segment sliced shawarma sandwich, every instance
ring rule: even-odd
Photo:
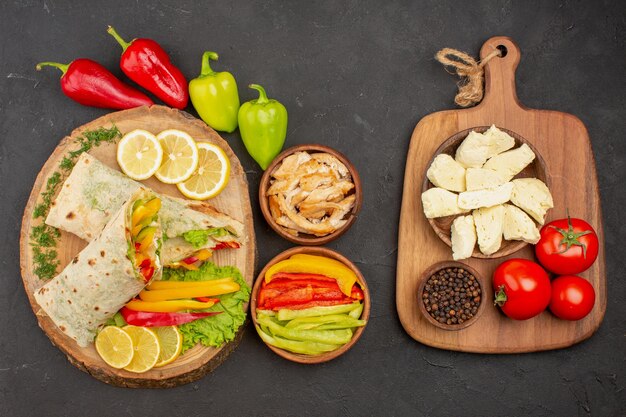
[[[91,155],[84,153],[80,157],[53,204],[46,220],[46,224],[74,234],[83,239],[90,241],[96,237],[119,208],[142,184],[107,166]],[[159,195],[162,202],[160,213],[164,238],[162,253],[163,265],[172,267],[183,266],[189,269],[194,269],[194,259],[202,261],[210,257],[214,250],[241,247],[244,237],[244,228],[242,223],[204,203],[192,203],[185,200]]]
[[[122,307],[153,280],[159,280],[162,272],[160,252],[162,241],[162,231],[159,216],[161,201],[153,192],[140,188],[113,215],[102,231],[70,262],[60,274],[35,291],[34,296],[43,311],[56,325],[65,334],[76,341],[78,345],[84,347],[93,341],[98,329]]]

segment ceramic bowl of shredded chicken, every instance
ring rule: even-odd
[[[359,177],[354,167],[346,157],[334,149],[321,145],[300,145],[286,150],[275,159],[265,172],[261,181],[259,195],[262,212],[267,222],[279,235],[295,243],[309,245],[320,245],[332,241],[344,233],[355,220],[361,205],[361,186]]]

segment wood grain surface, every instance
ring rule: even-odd
[[[482,59],[500,45],[507,49],[506,56],[493,58],[485,65],[485,97],[479,105],[471,109],[443,111],[426,116],[417,125],[412,135],[407,158],[399,230],[398,257],[396,289],[396,304],[401,323],[409,335],[419,342],[442,349],[486,353],[506,353],[529,352],[567,347],[591,336],[599,326],[605,314],[607,300],[603,227],[595,163],[587,130],[581,121],[573,115],[555,111],[529,109],[518,102],[515,85],[515,70],[520,60],[520,50],[511,39],[504,37],[490,38],[483,46],[480,55]],[[493,306],[493,290],[490,285],[492,273],[498,264],[507,259],[518,257],[534,259],[533,249],[530,245],[507,257],[496,259],[470,259],[463,261],[483,274],[489,284],[484,293],[487,308],[475,324],[463,330],[451,332],[434,327],[420,314],[417,295],[421,274],[434,263],[451,259],[451,250],[434,232],[423,213],[420,195],[428,164],[433,154],[443,141],[462,130],[492,124],[513,131],[531,142],[545,161],[555,207],[548,212],[546,221],[564,217],[567,211],[573,216],[585,219],[596,229],[600,242],[600,254],[592,267],[580,275],[591,282],[596,292],[596,303],[591,313],[581,321],[571,322],[558,319],[547,312],[527,321],[515,321],[507,318]]]
[[[192,207],[200,212],[208,204],[244,223],[246,235],[241,249],[216,251],[211,260],[221,266],[229,265],[238,266],[247,284],[252,285],[255,265],[256,248],[251,208],[246,177],[239,161],[228,145],[216,132],[201,121],[186,113],[162,106],[150,106],[112,113],[97,119],[74,130],[71,135],[63,139],[42,168],[36,180],[24,212],[20,240],[20,262],[23,284],[33,310],[37,317],[39,325],[47,335],[52,343],[65,353],[72,364],[100,380],[113,385],[137,388],[153,388],[170,387],[191,382],[198,379],[218,366],[238,345],[245,326],[241,327],[236,339],[218,348],[210,348],[198,345],[188,351],[171,364],[139,374],[112,368],[102,361],[92,345],[87,348],[81,348],[72,340],[63,334],[40,308],[33,295],[34,291],[46,283],[33,274],[33,261],[29,238],[31,227],[41,223],[42,219],[33,220],[33,207],[39,202],[49,176],[58,170],[60,160],[71,150],[76,148],[75,140],[84,131],[115,125],[123,134],[135,129],[141,128],[156,134],[165,129],[179,129],[187,132],[197,141],[211,142],[221,147],[229,157],[231,164],[231,176],[228,184],[221,194],[205,203],[199,202]],[[65,266],[88,243],[69,233],[63,232],[57,246],[60,263],[57,272],[61,271]],[[116,160],[116,144],[104,144],[91,150],[91,154],[107,165],[119,170]],[[159,193],[184,198],[174,185],[166,185],[152,178],[143,183]]]

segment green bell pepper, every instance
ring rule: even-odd
[[[284,144],[287,131],[288,117],[286,108],[279,102],[273,99],[268,99],[265,90],[260,85],[250,84],[249,87],[259,91],[259,98],[248,102],[244,103],[239,110],[238,118],[241,137],[248,152],[264,171],[278,154],[279,154]]]
[[[207,124],[216,130],[231,133],[237,128],[240,103],[236,81],[231,73],[227,72],[216,72],[211,69],[210,64],[210,60],[218,60],[218,53],[207,51],[203,53],[201,73],[197,78],[193,79],[189,82],[189,94],[193,105],[200,116]]]

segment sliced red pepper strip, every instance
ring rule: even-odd
[[[128,324],[143,327],[156,327],[178,325],[190,322],[199,319],[220,314],[222,312],[208,312],[186,313],[159,313],[135,311],[131,310],[126,307],[122,307],[120,311],[124,319]]]
[[[198,261],[199,260],[198,258],[194,256],[190,256],[190,257],[184,259],[181,261],[189,265],[190,264],[192,264]]]
[[[153,275],[154,275],[155,269],[154,267],[150,266],[142,268],[140,270],[141,275],[144,277],[145,282],[149,282]]]
[[[359,286],[355,285],[354,285],[351,292],[351,298],[355,299],[356,300],[363,300],[364,298],[364,294],[362,290]]]
[[[353,303],[354,301],[351,297],[346,297],[342,300],[334,300],[330,301],[324,300],[319,300],[311,301],[307,303],[290,305],[286,306],[277,307],[269,308],[263,308],[272,310],[277,311],[284,308],[292,310],[298,310],[310,308],[320,306],[330,306]]]
[[[315,288],[335,288],[340,289],[335,281],[330,281],[314,279],[288,279],[282,278],[280,279],[273,279],[271,282],[264,285],[265,288],[285,289],[298,288],[302,288],[307,286],[311,286]]]
[[[232,249],[236,249],[240,248],[240,244],[237,242],[221,242],[212,248],[213,251],[218,250],[232,248]]]
[[[329,301],[334,300],[341,300],[346,296],[338,289],[318,288],[314,289],[313,300],[325,300]]]
[[[313,300],[313,288],[309,286],[305,288],[299,288],[288,291],[267,300],[267,304],[272,308],[296,304],[300,304],[309,302]]]

